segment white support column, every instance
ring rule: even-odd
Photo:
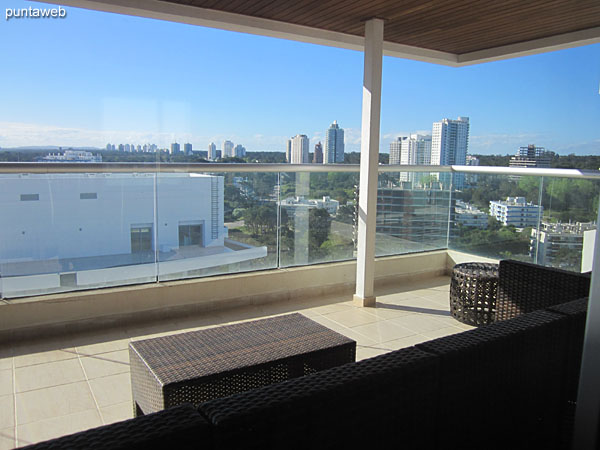
[[[374,283],[376,212],[378,177],[380,122],[383,45],[383,32],[384,24],[382,19],[370,19],[365,23],[364,71],[362,117],[361,139],[360,186],[358,212],[358,234],[356,292],[354,296],[354,303],[363,306],[375,306]]]
[[[595,240],[591,284],[590,290],[580,377],[576,410],[574,441],[572,448],[579,450],[592,450],[600,448],[600,329],[600,228],[597,228]],[[600,225],[600,203],[597,224]]]

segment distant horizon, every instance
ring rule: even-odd
[[[0,152],[5,151],[56,151],[75,150],[88,151],[111,152],[130,154],[142,153],[145,154],[156,152],[122,152],[117,149],[113,150],[107,150],[107,148],[86,146],[73,146],[41,145],[39,146],[0,147]],[[517,153],[516,152],[503,154],[499,153],[488,154],[468,152],[469,155],[478,156],[500,156],[504,157],[509,156],[513,156]],[[246,153],[260,153],[264,152],[271,153],[278,153],[285,154],[285,150],[248,150],[247,148]],[[579,156],[600,156],[599,154],[582,154],[568,153],[568,154],[552,152],[559,156],[568,156],[572,155]],[[192,145],[192,150],[196,152],[207,152],[207,149],[197,148]],[[360,150],[356,151],[346,151],[345,154],[352,153],[360,153]],[[389,154],[389,150],[387,151],[380,151],[380,153]],[[160,148],[160,150],[169,150],[166,146],[165,148]],[[221,149],[217,147],[217,151],[221,151]],[[314,150],[309,152],[313,154]],[[183,142],[179,142],[179,144],[183,144]]]
[[[318,141],[324,142],[326,130],[334,120],[345,130],[346,151],[360,152],[363,63],[363,52],[138,17],[65,7],[66,15],[60,19],[12,19],[0,25],[0,51],[8,69],[1,72],[0,148],[44,145],[48,142],[60,142],[62,147],[103,147],[108,143],[154,143],[165,148],[172,142],[191,142],[196,149],[206,149],[211,141],[220,146],[224,139],[245,146],[248,151],[285,151],[286,140],[299,133],[309,136],[311,152]],[[531,143],[559,154],[600,154],[600,98],[598,91],[600,76],[600,43],[459,68],[384,56],[381,115],[380,152],[388,153],[391,140],[414,133],[431,134],[433,122],[465,116],[470,118],[469,154],[487,155],[510,154]],[[26,8],[31,4],[25,0],[5,0],[5,8]]]

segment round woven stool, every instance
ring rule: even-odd
[[[495,319],[496,293],[498,282],[498,264],[484,263],[463,263],[454,265],[450,288],[450,313],[456,320],[469,325],[477,326],[492,323]]]

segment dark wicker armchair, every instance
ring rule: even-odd
[[[583,274],[511,260],[504,260],[499,263],[495,321],[499,321],[509,319],[526,313],[575,300],[589,295],[590,281],[591,277],[590,273]]]

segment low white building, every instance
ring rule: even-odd
[[[517,228],[533,227],[537,226],[539,219],[543,212],[543,206],[535,205],[531,202],[527,202],[524,197],[507,197],[505,201],[490,201],[490,214],[506,226],[513,226]]]
[[[3,210],[0,219],[0,290],[5,297],[38,290],[46,292],[63,287],[94,287],[132,282],[154,281],[157,277],[178,278],[194,271],[266,256],[266,247],[255,248],[228,242],[223,213],[223,177],[194,174],[91,174],[46,175],[26,174],[5,175],[0,178],[0,204]]]
[[[280,206],[284,208],[292,215],[299,209],[314,209],[312,208],[325,209],[330,214],[335,215],[339,207],[339,201],[332,199],[328,196],[325,196],[321,199],[307,199],[301,195],[296,197],[290,197],[279,202]]]
[[[575,268],[582,271],[584,265],[582,261],[581,267],[574,267],[575,262],[582,260],[582,253],[584,246],[584,238],[585,232],[596,230],[596,224],[591,222],[559,223],[542,222],[539,232],[536,228],[532,228],[530,242],[530,255],[533,259],[537,253],[537,264],[555,266],[571,269]]]
[[[51,153],[43,157],[43,161],[48,162],[102,162],[102,156],[99,154],[95,155],[87,151],[83,151],[67,150],[62,153]]]
[[[484,229],[488,228],[488,215],[471,204],[458,200],[457,199],[455,209],[455,222],[465,227]]]

